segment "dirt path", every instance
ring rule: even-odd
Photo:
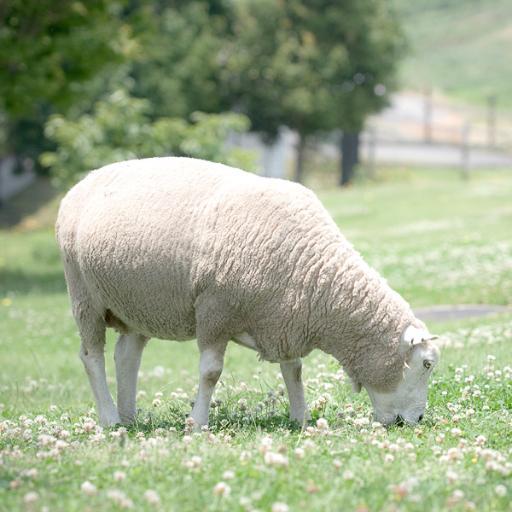
[[[422,321],[437,321],[439,322],[482,317],[498,313],[504,313],[508,312],[512,315],[512,308],[509,306],[470,304],[465,305],[441,305],[415,309],[415,313]]]

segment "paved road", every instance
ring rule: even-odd
[[[482,317],[498,313],[504,313],[509,312],[512,316],[512,307],[508,306],[490,305],[475,305],[445,305],[414,309],[415,314],[423,321],[448,321]]]
[[[467,167],[472,168],[512,168],[512,155],[496,150],[480,148],[470,148],[465,156],[461,147],[456,145],[440,144],[411,143],[407,142],[403,143],[383,141],[378,141],[374,151],[375,162],[383,164],[397,164],[459,167],[463,164],[463,159],[467,158]],[[363,143],[362,152],[362,157],[364,161],[369,161],[369,148],[368,143]]]

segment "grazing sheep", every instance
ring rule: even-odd
[[[365,386],[371,398],[377,420],[387,424],[401,417],[412,424],[420,420],[425,409],[428,377],[439,356],[425,327],[413,314],[408,304],[362,259],[340,232],[316,196],[303,186],[283,180],[264,178],[218,164],[189,158],[156,158],[116,163],[92,172],[65,195],[60,207],[56,229],[74,316],[81,336],[80,356],[88,374],[102,425],[132,422],[135,416],[136,381],[143,349],[150,337],[178,340],[197,338],[200,354],[200,374],[198,394],[191,415],[197,426],[207,425],[212,392],[221,374],[226,344],[231,340],[257,351],[264,360],[279,362],[289,396],[291,418],[303,423],[309,418],[301,378],[301,359],[316,348],[334,356],[343,366],[357,391]],[[113,327],[121,333],[115,349],[117,384],[117,409],[109,392],[105,375],[104,348],[106,327]]]

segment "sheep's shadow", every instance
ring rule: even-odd
[[[262,413],[249,413],[231,409],[227,407],[219,407],[212,410],[209,420],[208,431],[214,433],[224,432],[228,433],[239,432],[288,430],[293,431],[301,431],[302,427],[295,421],[289,419],[288,411],[284,410],[268,414]],[[134,423],[128,427],[128,433],[134,433],[142,432],[147,435],[162,430],[185,434],[190,431],[186,421],[190,411],[178,406],[170,405],[166,411],[157,413],[143,410],[139,412]]]

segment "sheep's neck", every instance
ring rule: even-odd
[[[409,306],[400,295],[393,291],[381,277],[365,263],[356,251],[350,247],[341,254],[336,267],[326,271],[334,275],[327,292],[323,290],[323,295],[328,297],[327,306],[322,313],[323,319],[318,325],[324,325],[325,329],[319,337],[318,347],[338,359],[351,378],[363,384],[370,384],[380,389],[390,388],[401,379],[403,368],[403,359],[400,349],[400,337],[406,326],[417,322]]]

